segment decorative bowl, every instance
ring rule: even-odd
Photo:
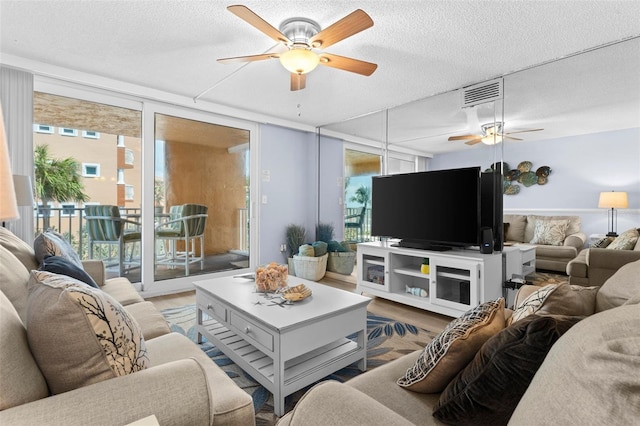
[[[255,272],[255,277],[256,291],[261,292],[274,292],[287,286],[288,270],[287,265],[280,265],[275,262],[270,263],[270,264],[258,267]]]

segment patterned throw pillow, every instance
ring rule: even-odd
[[[635,246],[638,240],[639,236],[638,229],[633,228],[628,230],[621,234],[617,237],[606,247],[607,249],[622,250],[632,250]]]
[[[515,308],[511,317],[507,321],[507,326],[512,324],[517,321],[535,313],[537,311],[542,307],[547,297],[548,297],[558,288],[558,284],[549,284],[537,290],[527,297],[517,306]]]
[[[532,244],[539,244],[559,246],[563,245],[569,223],[567,220],[537,220],[535,225],[533,239],[529,242]]]
[[[602,237],[595,241],[596,242],[591,243],[590,247],[597,248],[605,248],[613,241],[613,237]]]
[[[423,393],[434,393],[441,392],[449,383],[473,358],[482,345],[491,337],[503,329],[505,325],[504,310],[505,299],[501,298],[480,305],[468,311],[460,317],[450,322],[444,330],[425,347],[415,364],[407,370],[404,376],[398,379],[397,384],[412,391]]]
[[[56,274],[65,275],[80,281],[95,288],[99,288],[98,286],[91,276],[83,269],[78,267],[65,257],[46,255],[39,269],[43,271],[51,272]]]
[[[34,242],[34,249],[36,259],[41,266],[46,256],[59,256],[67,258],[71,262],[79,268],[83,268],[81,260],[73,248],[65,238],[60,234],[54,231],[47,231],[37,236]]]
[[[88,286],[70,277],[43,271],[33,270],[29,280],[29,293],[27,315],[27,335],[30,348],[36,361],[46,380],[52,394],[57,394],[112,378],[136,372],[147,368],[149,363],[146,346],[139,325],[116,300],[102,291]]]

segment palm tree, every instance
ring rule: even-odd
[[[371,189],[368,186],[362,185],[355,191],[355,195],[350,198],[350,202],[356,202],[363,205],[365,208],[370,200]]]
[[[78,172],[79,166],[78,162],[73,158],[55,159],[50,157],[48,145],[40,145],[35,148],[34,162],[35,174],[35,190],[37,198],[39,198],[45,210],[43,220],[43,230],[49,229],[49,222],[48,205],[49,201],[66,202],[70,201],[83,202],[90,200],[88,195],[84,193],[84,186],[80,180],[80,176]]]

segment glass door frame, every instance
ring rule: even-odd
[[[144,101],[142,138],[143,142],[143,206],[154,206],[155,150],[155,120],[156,114],[162,114],[184,119],[198,121],[213,125],[217,125],[237,128],[249,131],[250,160],[249,245],[249,256],[250,262],[248,268],[207,274],[188,276],[158,281],[154,281],[155,264],[155,255],[154,250],[143,250],[141,295],[147,297],[181,291],[187,291],[193,289],[193,281],[233,275],[254,270],[259,255],[258,250],[259,212],[259,205],[256,201],[259,193],[258,164],[259,155],[258,142],[259,125],[243,120],[220,116],[214,113],[151,101]],[[142,236],[142,247],[154,247],[155,243],[154,226],[154,209],[143,209],[142,216],[143,229]]]

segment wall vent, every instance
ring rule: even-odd
[[[462,108],[474,106],[480,104],[502,99],[503,93],[503,79],[498,79],[488,82],[486,82],[461,89],[461,98]]]

